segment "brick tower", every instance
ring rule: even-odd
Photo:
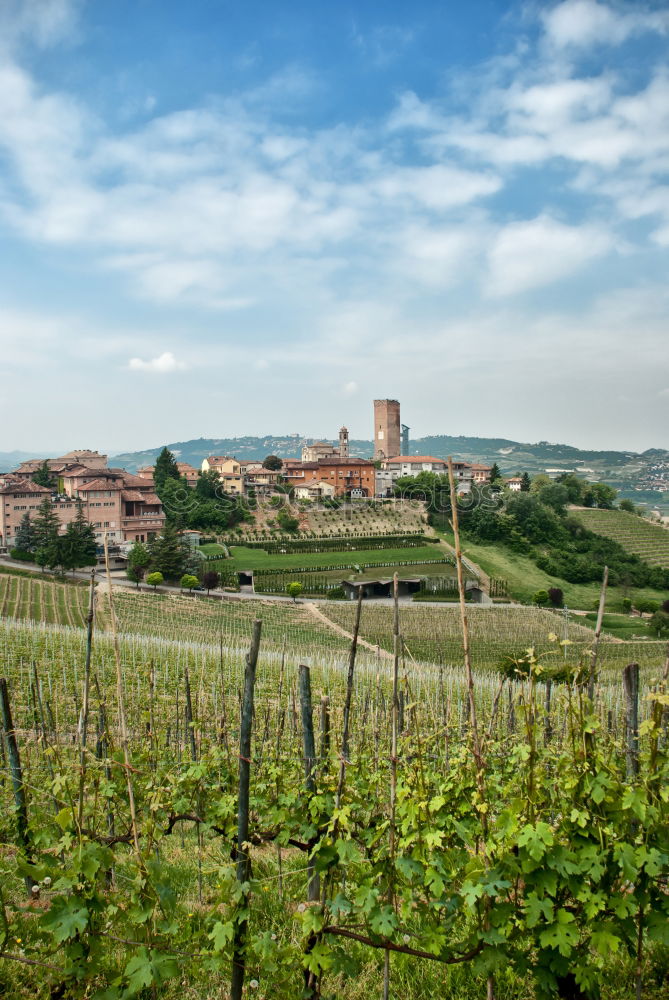
[[[342,426],[339,432],[339,457],[343,459],[349,459],[349,433],[346,427]]]
[[[386,459],[398,456],[401,452],[400,417],[400,401],[389,399],[374,400],[374,459]]]

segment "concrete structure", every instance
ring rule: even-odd
[[[383,459],[401,454],[400,411],[399,401],[390,399],[376,399],[374,403],[374,460]]]
[[[415,476],[422,472],[433,472],[439,474],[445,474],[447,470],[447,465],[445,461],[431,456],[414,456],[400,455],[381,461],[381,468],[376,471],[376,495],[386,496],[392,494],[395,483],[400,478],[406,476]]]
[[[522,477],[513,477],[506,480],[506,485],[508,489],[514,492],[518,492],[521,491],[522,485]]]
[[[49,497],[54,511],[58,516],[61,532],[76,518],[80,501],[84,515],[93,526],[97,543],[102,544],[105,531],[111,544],[138,541],[145,542],[163,530],[165,517],[160,500],[154,492],[152,481],[131,474],[122,469],[88,468],[79,463],[57,468],[58,488],[53,490],[38,485],[20,475],[3,477],[5,484],[0,491],[0,546],[12,547],[21,519],[27,511],[33,518],[43,498]]]
[[[372,461],[356,458],[342,459],[336,456],[316,462],[303,463],[283,469],[283,474],[287,483],[293,486],[312,485],[318,481],[324,481],[334,485],[334,496],[366,497],[375,495],[375,467]]]
[[[408,425],[401,423],[401,451],[403,455],[409,455],[409,436],[410,428]]]
[[[477,484],[481,484],[490,481],[490,474],[492,470],[492,466],[488,466],[484,464],[474,463],[468,466],[470,467],[472,481]]]
[[[318,500],[326,498],[331,498],[335,496],[335,485],[332,481],[317,480],[297,485],[294,488],[294,493],[295,499],[301,499]]]

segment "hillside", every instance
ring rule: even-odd
[[[573,512],[589,530],[618,542],[628,552],[637,556],[651,565],[669,568],[669,530],[633,514],[617,510],[613,511],[590,509]]]
[[[544,471],[546,467],[583,468],[584,474],[613,478],[620,480],[637,475],[652,463],[669,462],[669,451],[655,448],[641,454],[631,452],[582,450],[565,444],[552,444],[548,442],[524,443],[502,438],[485,438],[462,436],[433,435],[411,440],[410,449],[411,454],[428,454],[443,458],[449,455],[467,461],[492,463],[496,461],[504,473],[513,473],[520,469],[532,473]],[[262,459],[268,454],[275,454],[282,458],[299,457],[304,438],[298,434],[280,436],[268,435],[263,437],[207,438],[168,443],[167,447],[180,459],[199,468],[203,458],[213,454],[230,454],[241,458]],[[163,444],[149,449],[115,455],[111,463],[132,470],[146,464],[153,464]],[[351,455],[368,458],[374,449],[371,440],[351,439],[350,444]]]

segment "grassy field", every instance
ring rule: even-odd
[[[504,546],[475,544],[466,539],[463,544],[463,554],[480,566],[489,576],[508,580],[510,597],[528,604],[537,590],[555,587],[562,589],[565,603],[571,608],[590,611],[595,608],[599,599],[600,585],[595,582],[584,584],[575,584],[547,574],[538,568],[530,558],[513,552]],[[622,588],[612,587],[608,589],[607,606],[610,610],[622,611],[622,601],[625,596],[635,599],[665,600],[669,595],[649,588],[637,588],[623,592]]]
[[[648,564],[669,568],[669,530],[628,512],[616,510],[579,509],[573,513],[589,530],[618,542],[627,552],[636,555]]]
[[[227,570],[240,571],[260,569],[275,569],[279,571],[290,571],[293,567],[302,568],[326,566],[348,566],[365,563],[401,565],[409,561],[414,563],[442,558],[445,554],[439,545],[427,545],[408,548],[394,548],[368,550],[360,549],[320,552],[276,554],[268,554],[265,550],[238,546],[231,547],[231,558],[224,561],[221,566]]]

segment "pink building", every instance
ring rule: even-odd
[[[79,463],[61,464],[50,467],[57,480],[57,487],[53,490],[34,484],[29,477],[35,470],[27,474],[23,464],[17,472],[4,477],[4,485],[0,490],[0,546],[11,548],[22,517],[28,512],[32,519],[45,496],[50,496],[53,510],[58,514],[62,532],[77,515],[78,501],[82,504],[84,516],[94,527],[96,539],[101,545],[106,532],[111,545],[127,541],[148,541],[152,536],[161,532],[166,519],[159,499],[154,491],[153,482],[118,469],[97,466],[92,468]]]

